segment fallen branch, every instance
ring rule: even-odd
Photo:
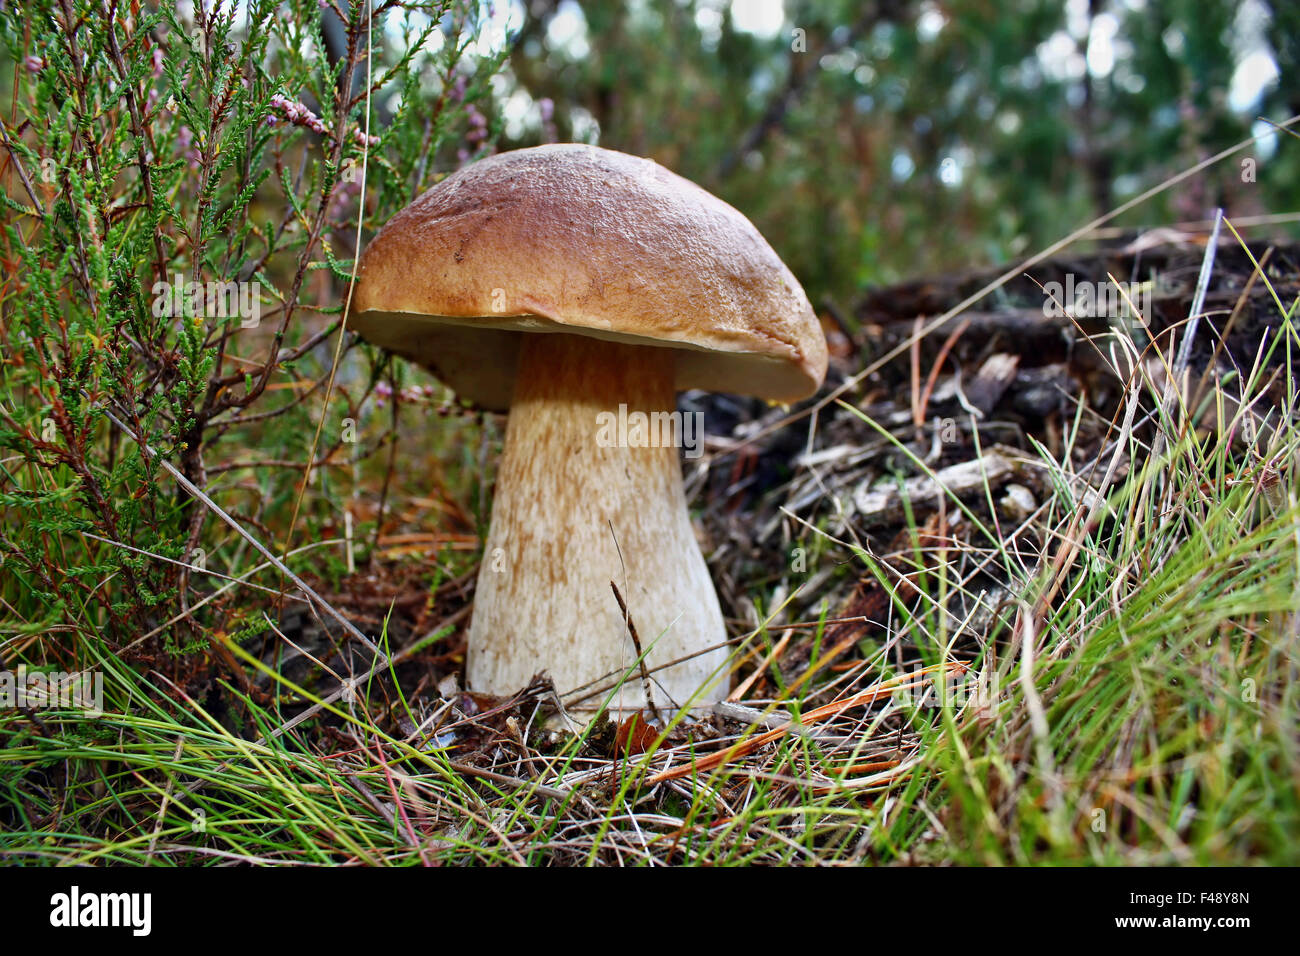
[[[1002,483],[1014,474],[1014,466],[1007,458],[995,451],[991,451],[979,458],[951,466],[930,475],[914,477],[903,482],[869,487],[865,483],[855,490],[852,500],[856,509],[867,527],[886,524],[902,519],[904,512],[904,502],[910,502],[913,508],[935,506],[945,494],[958,498],[967,498],[983,493],[985,489]]]

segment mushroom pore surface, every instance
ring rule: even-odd
[[[634,670],[609,704],[613,714],[637,711],[646,705],[635,646],[609,582],[617,583],[645,654],[657,707],[711,703],[727,693],[725,675],[706,686],[727,658],[725,627],[715,592],[692,527],[684,495],[678,447],[661,441],[665,429],[654,426],[620,445],[618,429],[602,429],[601,413],[634,421],[638,412],[660,426],[675,409],[675,350],[638,346],[564,333],[545,333],[524,336],[470,631],[467,669],[470,688],[501,696],[524,688],[535,673],[548,672],[562,696],[595,680],[601,683],[564,699],[568,710],[591,711],[604,702],[623,671]],[[691,655],[698,655],[660,670],[661,665]],[[607,689],[580,701],[599,686]]]

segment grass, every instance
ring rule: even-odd
[[[104,642],[82,633],[83,658],[107,672],[104,716],[58,710],[0,713],[0,854],[10,863],[81,864],[776,864],[924,863],[1097,865],[1299,863],[1300,795],[1296,687],[1300,530],[1294,467],[1300,445],[1290,394],[1264,421],[1267,368],[1290,370],[1295,308],[1279,302],[1280,330],[1252,367],[1214,383],[1198,410],[1162,386],[1174,359],[1117,334],[1113,371],[1130,385],[1125,405],[1106,427],[1114,451],[1073,447],[1091,410],[1080,405],[1061,456],[1040,451],[1016,462],[1052,490],[1032,513],[1010,522],[987,484],[981,500],[947,500],[937,515],[910,514],[904,547],[879,553],[864,539],[839,540],[824,520],[814,529],[816,561],[842,560],[886,601],[884,638],[836,637],[827,605],[815,621],[783,622],[784,596],[800,592],[793,574],[766,594],[767,619],[737,647],[737,678],[758,677],[716,725],[651,732],[630,748],[544,730],[527,698],[479,713],[377,674],[333,700],[291,682],[228,635],[211,636],[240,667],[277,688],[272,707],[259,702],[229,673],[201,700],[155,668],[127,667]],[[850,403],[841,408],[887,438],[924,473],[928,466]],[[319,703],[321,714],[286,729],[285,704]],[[39,664],[39,640],[9,642]],[[4,631],[16,636],[22,615],[9,605]],[[981,613],[954,616],[957,596]]]
[[[505,56],[467,53],[484,24],[479,3],[398,4],[374,61],[361,6],[349,6],[343,56],[330,59],[317,4],[251,4],[242,20],[220,5],[192,19],[165,9],[80,18],[50,2],[3,16],[6,216],[0,435],[0,674],[20,668],[102,672],[104,712],[0,707],[0,862],[23,864],[991,864],[1297,863],[1296,613],[1300,613],[1293,356],[1295,307],[1260,262],[1246,287],[1266,289],[1277,315],[1255,354],[1229,349],[1202,402],[1167,384],[1181,361],[1147,328],[1100,342],[1122,403],[1078,401],[1059,441],[1046,432],[1003,454],[1035,496],[1027,510],[1009,508],[989,479],[975,496],[909,503],[902,529],[868,532],[834,506],[853,498],[831,464],[793,466],[797,441],[768,446],[766,468],[796,478],[742,511],[720,508],[695,470],[702,523],[740,528],[718,551],[765,551],[765,559],[714,558],[736,639],[733,699],[708,721],[554,734],[541,719],[550,691],[540,684],[507,701],[471,697],[446,683],[458,671],[478,539],[487,521],[496,422],[476,420],[441,389],[407,389],[410,367],[332,339],[358,238],[441,173],[490,148],[481,112]],[[921,392],[920,347],[883,361],[915,359],[909,425],[862,413],[876,384],[866,370],[819,405],[810,451],[884,449],[903,477],[932,476],[925,411],[944,361]],[[186,277],[265,286],[265,326],[150,303],[152,279]],[[1250,145],[1249,141],[1201,161],[1006,272],[997,286],[1131,208]],[[325,597],[297,631],[262,544]],[[384,661],[337,632],[340,618],[381,637]],[[741,486],[753,461],[723,455],[706,464]],[[970,443],[939,457],[967,462],[986,450],[972,421]],[[779,526],[800,557],[789,563],[760,528]],[[391,116],[371,127],[371,69]],[[399,460],[398,437],[416,414],[426,418]],[[203,488],[182,494],[163,455]],[[224,506],[229,524],[196,507],[200,493]],[[817,500],[797,506],[794,480]],[[424,49],[436,23],[446,42]],[[1210,313],[1199,341],[1216,341]]]

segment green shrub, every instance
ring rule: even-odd
[[[205,609],[189,610],[224,582],[212,572],[240,575],[252,566],[239,538],[164,472],[166,461],[271,545],[298,517],[305,465],[314,462],[306,508],[329,496],[339,465],[352,466],[378,443],[344,426],[385,373],[377,354],[332,373],[345,347],[338,332],[361,224],[363,236],[448,170],[491,145],[491,133],[478,107],[501,60],[470,51],[483,26],[478,3],[375,3],[373,32],[363,2],[328,7],[313,0],[228,2],[184,16],[173,6],[40,0],[0,6],[0,91],[5,103],[1,156],[4,283],[0,298],[0,552],[5,631],[33,636],[17,652],[28,664],[85,664],[85,643],[101,641],[129,662],[201,644]]]

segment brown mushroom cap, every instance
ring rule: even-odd
[[[425,365],[461,395],[492,411],[508,409],[522,333],[563,332],[678,350],[677,385],[791,401],[812,395],[824,379],[828,355],[822,330],[799,283],[751,223],[731,206],[652,161],[593,146],[558,144],[497,154],[454,172],[393,217],[368,245],[360,264],[349,325],[370,341]]]

